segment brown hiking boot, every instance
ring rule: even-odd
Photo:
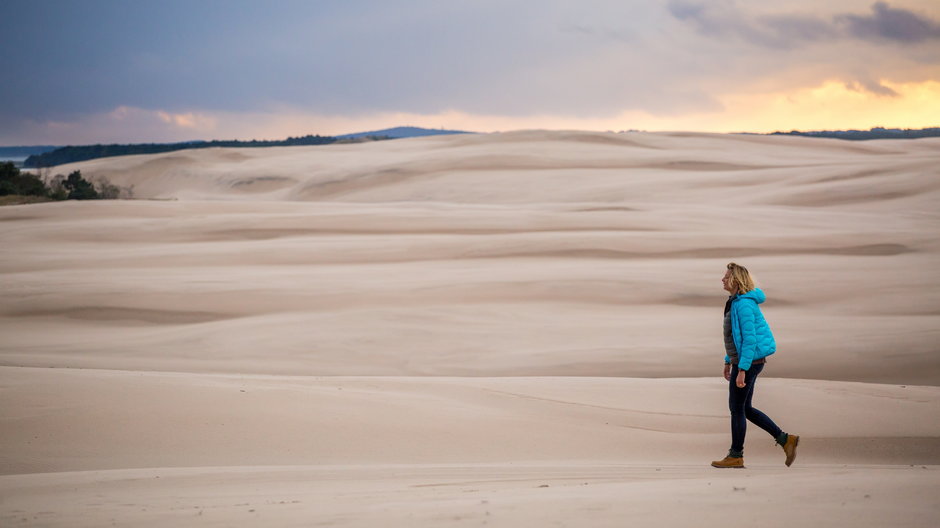
[[[710,464],[714,467],[719,468],[744,468],[744,461],[743,457],[736,457],[727,456],[722,460],[718,461],[714,461]]]
[[[798,445],[799,441],[799,436],[790,434],[787,439],[786,443],[782,447],[785,452],[786,456],[785,464],[789,467],[794,461],[796,457],[796,449]]]

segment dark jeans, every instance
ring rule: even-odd
[[[738,388],[735,381],[739,371],[737,365],[732,365],[729,387],[729,406],[731,413],[731,422],[732,440],[731,451],[735,454],[743,454],[746,431],[748,421],[752,422],[775,438],[779,437],[782,431],[769,417],[751,405],[753,394],[757,379],[765,364],[752,364],[750,369],[745,372],[745,388]]]

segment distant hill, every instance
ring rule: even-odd
[[[0,161],[9,161],[7,160],[19,161],[23,160],[32,155],[36,155],[55,150],[58,146],[9,146],[7,147],[0,147]]]
[[[906,129],[892,129],[876,127],[869,130],[843,130],[821,131],[805,131],[775,132],[769,135],[792,135],[808,137],[817,137],[834,138],[848,140],[895,139],[912,139],[928,137],[940,137],[940,128]]]
[[[217,147],[233,147],[237,148],[256,147],[322,145],[336,142],[337,138],[329,136],[308,135],[301,137],[290,137],[284,140],[252,140],[248,141],[230,140],[195,141],[167,144],[103,144],[59,147],[47,152],[31,155],[23,162],[23,166],[29,168],[48,167],[105,157],[140,154],[151,154],[190,149],[195,149]]]
[[[29,147],[0,147],[0,159],[23,160],[23,166],[29,168],[54,166],[105,157],[139,154],[149,154],[191,149],[218,147],[252,147],[322,145],[338,142],[350,142],[451,134],[465,134],[471,132],[413,127],[397,127],[388,129],[335,136],[327,136],[311,135],[283,140],[267,141],[214,140],[210,141],[194,141],[164,144],[153,143],[147,144],[104,144],[57,147],[53,146]],[[10,150],[9,158],[3,158],[4,150]]]
[[[471,132],[455,130],[433,129],[405,126],[407,127],[397,127],[374,131],[355,133],[335,136],[340,139],[352,139],[372,137],[373,138],[382,138],[395,139],[413,137],[418,137],[440,135],[467,134]]]

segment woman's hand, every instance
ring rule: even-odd
[[[744,388],[746,384],[745,379],[746,371],[740,370],[739,369],[736,379],[736,386],[739,388]]]
[[[731,365],[726,363],[725,365],[724,365],[723,376],[726,381],[730,381],[730,379]]]

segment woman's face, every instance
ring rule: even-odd
[[[727,270],[722,280],[723,288],[730,293],[733,293],[732,284],[731,274],[731,270]]]

